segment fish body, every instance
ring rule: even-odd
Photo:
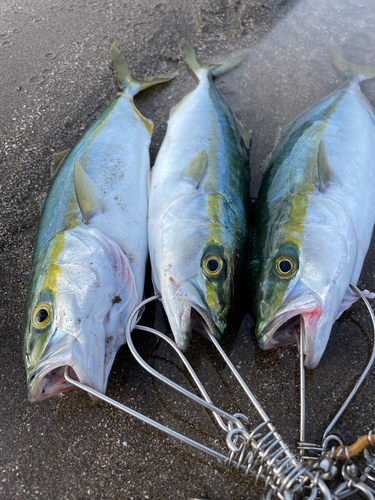
[[[191,336],[192,326],[203,332],[210,332],[219,338],[226,328],[228,317],[232,309],[236,278],[244,271],[248,230],[249,164],[250,132],[233,115],[213,84],[213,78],[240,62],[241,57],[227,61],[221,65],[207,65],[198,59],[187,43],[183,42],[182,47],[189,66],[199,79],[198,86],[171,111],[167,132],[153,168],[149,196],[149,245],[154,286],[157,293],[161,293],[163,305],[168,317],[177,345],[182,349],[187,349]]]
[[[149,146],[153,125],[143,117],[134,106],[133,97],[136,92],[152,84],[169,80],[174,74],[141,82],[132,77],[120,52],[113,45],[112,54],[121,92],[96,121],[67,153],[55,163],[49,188],[42,212],[32,262],[24,314],[23,331],[23,354],[26,367],[30,401],[37,401],[72,388],[65,380],[63,374],[65,366],[69,366],[74,377],[104,394],[110,370],[116,353],[125,340],[125,327],[129,314],[142,299],[148,250],[147,239],[147,178],[149,171]]]
[[[299,315],[303,316],[306,334],[303,351],[306,355],[305,365],[313,369],[318,363],[325,349],[333,323],[358,297],[350,290],[349,282],[357,283],[370,242],[375,216],[375,118],[374,111],[358,85],[362,79],[375,77],[375,69],[353,66],[332,50],[336,65],[349,79],[341,88],[318,103],[300,117],[288,128],[275,151],[261,185],[256,206],[250,265],[252,279],[254,315],[256,320],[256,336],[261,347],[266,349],[291,343],[299,343]]]

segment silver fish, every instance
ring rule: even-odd
[[[253,302],[257,339],[263,349],[299,342],[299,314],[303,317],[306,333],[306,340],[302,350],[306,354],[305,365],[310,368],[316,367],[325,349],[334,321],[358,298],[349,287],[350,282],[357,283],[370,241],[375,218],[375,111],[360,90],[359,82],[375,77],[375,68],[360,67],[349,63],[332,49],[336,66],[349,79],[342,87],[318,103],[296,120],[287,130],[277,147],[261,185],[257,203],[250,266],[252,278]],[[365,291],[370,298],[375,296]]]
[[[124,58],[114,44],[112,48],[112,57],[121,91],[103,113],[69,151],[57,157],[53,166],[50,186],[43,208],[34,251],[25,307],[23,326],[23,355],[26,367],[30,401],[37,401],[72,388],[65,380],[63,374],[66,364],[70,367],[71,376],[102,393],[105,392],[109,374],[116,352],[125,341],[125,327],[129,314],[142,299],[148,250],[147,241],[147,178],[149,171],[149,145],[153,127],[152,122],[144,118],[134,106],[133,97],[138,91],[158,83],[170,80],[176,74],[166,74],[140,81],[132,77]]]
[[[220,338],[227,325],[228,318],[232,310],[235,290],[244,274],[248,233],[249,183],[249,155],[251,135],[247,128],[235,118],[213,84],[213,79],[240,63],[244,55],[229,59],[222,64],[209,65],[202,62],[187,43],[183,40],[182,47],[187,63],[199,80],[198,86],[171,111],[166,135],[153,168],[149,196],[149,243],[153,279],[156,291],[161,293],[163,302],[177,345],[182,349],[186,349],[190,342],[192,327],[204,332],[209,332]]]

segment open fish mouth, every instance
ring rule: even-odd
[[[216,325],[210,316],[203,311],[197,308],[192,308],[191,320],[192,328],[193,329],[203,335],[209,339],[211,334],[216,337],[220,339],[221,335]]]
[[[62,393],[75,388],[75,386],[67,381],[64,376],[66,365],[62,365],[55,367],[47,366],[31,374],[29,380],[29,398],[30,402],[34,402],[41,401],[52,396]],[[79,379],[76,373],[72,367],[69,367],[69,376],[73,379],[79,381]]]
[[[305,357],[305,366],[309,368],[314,368],[318,363],[316,352],[317,324],[322,315],[322,309],[315,299],[310,297],[306,300],[307,296],[303,296],[289,302],[279,309],[274,317],[264,326],[259,334],[259,345],[264,350],[296,343],[299,353],[301,349],[300,340],[300,317],[304,320],[305,336],[305,340],[303,350]]]
[[[204,300],[195,285],[187,280],[176,285],[170,279],[168,288],[165,289],[163,304],[167,314],[175,340],[177,347],[183,351],[187,350],[190,344],[193,329],[207,337],[211,334],[218,338],[222,336]]]
[[[175,334],[176,345],[183,351],[187,350],[190,344],[192,336],[192,331],[194,330],[206,337],[209,338],[211,334],[220,339],[220,334],[214,322],[204,309],[195,304],[191,305],[186,302],[183,306],[178,329],[174,334]]]

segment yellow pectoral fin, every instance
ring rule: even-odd
[[[103,200],[90,177],[83,169],[77,158],[76,157],[74,165],[74,183],[77,200],[82,216],[84,224],[87,224],[92,217],[98,212],[102,212],[104,208]]]
[[[181,174],[181,179],[186,179],[191,180],[194,182],[196,189],[198,189],[206,174],[208,166],[208,155],[206,150],[202,150],[192,158],[185,168]]]
[[[325,146],[324,139],[322,139],[319,144],[318,157],[318,166],[319,184],[319,188],[320,192],[324,192],[325,187],[326,187],[328,182],[333,182],[340,183],[338,176],[336,172],[331,165],[330,165]]]

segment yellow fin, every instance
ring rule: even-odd
[[[329,181],[333,182],[340,183],[336,172],[331,165],[330,165],[325,146],[324,139],[322,139],[319,144],[318,157],[318,164],[319,186],[319,191],[323,193]]]
[[[125,96],[130,102],[134,111],[138,116],[139,117],[146,128],[151,137],[152,135],[154,126],[152,120],[148,119],[145,118],[135,106],[133,100],[131,96],[125,94]]]
[[[249,130],[248,127],[235,117],[235,119],[242,137],[246,148],[250,150],[252,139],[252,131]]]
[[[102,197],[97,191],[95,186],[92,180],[86,172],[85,172],[77,158],[75,158],[74,167],[74,183],[77,201],[81,212],[84,224],[87,224],[94,215],[98,212],[102,212],[104,208]]]
[[[197,190],[201,183],[204,178],[207,171],[208,165],[208,155],[206,150],[202,150],[193,157],[183,171],[181,175],[182,180],[183,179],[193,180]]]
[[[327,47],[333,56],[334,60],[334,64],[337,69],[345,76],[350,79],[354,79],[357,77],[357,81],[361,81],[369,79],[375,78],[375,67],[371,67],[361,66],[351,63],[345,60],[336,50],[329,46]]]
[[[219,64],[208,64],[203,62],[195,53],[191,46],[182,38],[181,47],[186,61],[189,67],[197,77],[199,79],[206,77],[210,74],[214,78],[218,77],[222,75],[231,69],[239,65],[248,54],[246,51],[236,56],[228,58],[223,62]]]
[[[177,72],[161,74],[145,79],[138,79],[133,76],[130,71],[125,58],[114,43],[112,46],[111,53],[112,62],[115,69],[118,83],[120,89],[124,90],[132,96],[142,90],[157,84],[166,82],[174,78],[179,73]]]

